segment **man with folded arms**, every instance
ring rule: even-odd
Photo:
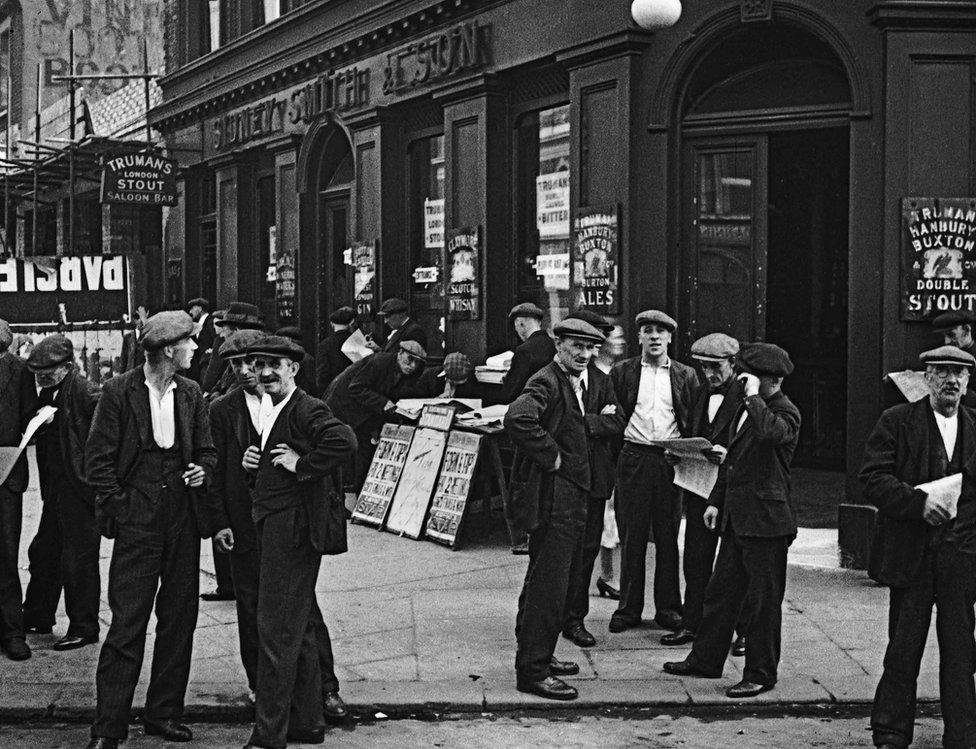
[[[587,366],[606,337],[584,320],[568,319],[555,326],[556,358],[534,375],[509,408],[504,420],[505,430],[517,448],[512,470],[509,514],[516,530],[529,533],[529,560],[516,618],[517,651],[515,664],[518,690],[552,699],[569,700],[577,698],[579,692],[558,677],[579,673],[578,663],[557,661],[553,655],[563,624],[571,566],[584,529],[591,479],[586,413]]]
[[[241,463],[253,475],[252,514],[256,530],[259,569],[257,619],[259,647],[254,727],[247,747],[279,748],[290,742],[321,743],[324,739],[323,679],[321,646],[329,638],[314,592],[331,514],[324,510],[330,495],[329,482],[341,490],[338,472],[357,447],[354,431],[334,417],[326,405],[295,386],[295,377],[306,352],[292,340],[281,336],[267,336],[248,346],[259,381],[273,406],[263,417],[259,445],[248,445]]]
[[[726,490],[722,496],[713,495],[703,518],[708,529],[717,529],[721,509],[721,543],[715,569],[706,588],[702,618],[691,652],[684,661],[664,663],[664,670],[675,675],[720,678],[734,629],[745,600],[751,601],[743,679],[725,692],[731,698],[751,697],[774,688],[780,655],[782,606],[785,588],[788,547],[798,532],[790,497],[790,466],[799,436],[800,412],[781,390],[782,379],[794,370],[787,352],[772,343],[753,343],[742,347],[739,358],[743,388],[731,426],[732,431],[726,456]]]
[[[954,346],[943,346],[920,354],[931,395],[918,401],[890,407],[881,416],[867,442],[860,476],[865,500],[878,507],[877,530],[867,571],[872,579],[890,588],[888,639],[883,672],[876,691],[871,718],[874,745],[888,749],[903,749],[913,741],[917,680],[931,620],[933,603],[937,609],[936,627],[939,649],[939,679],[942,718],[944,723],[943,746],[949,749],[970,749],[976,745],[976,687],[973,674],[976,655],[973,626],[976,597],[976,488],[973,457],[976,450],[976,421],[973,410],[959,405],[976,364],[973,355]],[[961,484],[950,492],[919,486],[960,473]]]

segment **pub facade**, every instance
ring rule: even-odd
[[[205,295],[219,305],[236,298],[256,301],[272,324],[299,324],[310,347],[328,332],[327,315],[343,303],[355,306],[367,321],[384,297],[402,296],[432,335],[434,354],[461,350],[477,361],[514,345],[505,314],[518,301],[535,301],[553,322],[582,305],[615,318],[634,342],[634,313],[651,306],[669,310],[680,324],[672,354],[684,360],[694,338],[721,329],[743,340],[768,340],[786,347],[797,365],[786,387],[805,417],[798,464],[848,472],[848,498],[857,500],[855,476],[864,441],[884,402],[883,374],[911,365],[935,340],[927,320],[939,310],[967,304],[968,282],[921,285],[942,292],[911,302],[910,279],[925,274],[907,229],[912,211],[952,199],[964,218],[976,192],[976,4],[946,0],[688,0],[674,26],[649,32],[634,24],[628,3],[586,0],[408,1],[380,4],[347,0],[276,3],[274,13],[246,0],[216,3],[220,23],[202,23],[191,3],[168,3],[167,72],[152,120],[181,166],[181,200],[165,226],[165,274],[171,299]],[[976,264],[966,237],[953,260],[964,277]]]

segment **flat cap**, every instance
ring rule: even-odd
[[[52,334],[41,340],[33,349],[27,358],[27,366],[31,371],[35,371],[55,367],[67,362],[72,362],[74,355],[73,345],[70,339],[61,334]]]
[[[0,319],[0,353],[1,353],[7,350],[13,341],[13,334],[9,324],[6,320]]]
[[[155,350],[191,336],[195,329],[195,324],[189,314],[181,310],[172,310],[159,312],[149,317],[145,322],[142,330],[141,343],[145,350]]]
[[[256,329],[263,329],[260,313],[259,309],[254,304],[236,301],[231,303],[219,318],[215,315],[214,326],[220,326],[233,325],[239,328]]]
[[[742,345],[739,355],[739,365],[743,371],[758,376],[784,377],[792,373],[794,366],[787,352],[775,344],[759,342]]]
[[[976,323],[976,315],[970,312],[962,311],[951,311],[940,314],[932,320],[932,327],[938,332],[949,330],[959,325],[968,324],[972,325]]]
[[[569,337],[596,343],[604,343],[607,337],[597,328],[585,321],[577,318],[567,318],[554,326],[553,333],[558,337]]]
[[[260,331],[251,329],[242,329],[235,332],[225,339],[220,346],[218,353],[221,359],[227,359],[235,358],[247,355],[248,349],[251,345],[267,336]]]
[[[513,320],[518,317],[528,317],[537,319],[541,321],[544,316],[543,310],[533,303],[529,302],[524,302],[513,307],[509,313],[508,319]]]
[[[677,327],[676,321],[671,317],[665,313],[659,310],[646,310],[636,315],[636,322],[638,329],[647,324],[657,324],[666,328],[673,333]]]
[[[390,314],[404,313],[408,311],[408,305],[403,299],[392,297],[384,301],[376,315],[382,316]]]
[[[300,328],[297,326],[284,326],[275,331],[274,335],[290,338],[300,344],[302,343],[302,337]]]
[[[201,297],[197,297],[192,299],[187,302],[186,307],[187,311],[193,307],[198,306],[204,309],[209,311],[210,307],[210,302],[205,298]]]
[[[583,320],[607,335],[613,330],[613,324],[600,314],[586,309],[579,309],[568,315],[566,319],[576,319]]]
[[[282,358],[288,358],[299,363],[305,357],[305,351],[299,344],[287,337],[275,335],[263,335],[247,347],[246,353],[257,356],[268,356]]]
[[[399,343],[399,350],[407,353],[414,358],[426,363],[427,353],[423,346],[418,341],[412,340],[405,340]]]
[[[976,358],[967,352],[955,346],[949,345],[945,345],[922,353],[919,358],[923,365],[952,365],[963,366],[971,368],[976,367]]]
[[[458,352],[447,354],[443,363],[442,375],[448,380],[454,382],[465,382],[470,376],[473,368],[470,359],[464,353]]]
[[[355,310],[348,306],[344,306],[338,308],[332,312],[329,316],[330,321],[337,324],[348,325],[352,323],[356,316]]]
[[[692,344],[691,351],[692,358],[702,361],[722,361],[738,354],[740,347],[737,340],[726,334],[718,332],[701,337]]]

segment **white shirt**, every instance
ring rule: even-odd
[[[556,356],[554,360],[560,368],[568,376],[579,406],[582,413],[586,413],[585,404],[583,394],[584,388],[588,388],[588,371],[585,369],[579,374],[574,373],[567,369]]]
[[[261,446],[263,452],[271,432],[275,424],[278,417],[290,399],[297,388],[293,388],[284,399],[277,404],[273,404],[269,396],[267,396],[267,404],[262,405],[271,404],[270,409],[262,419]]]
[[[165,449],[171,448],[175,443],[175,403],[174,394],[176,387],[175,381],[171,381],[165,391],[161,393],[146,379],[145,383],[149,393],[149,399],[153,437],[158,447]]]
[[[264,399],[268,400],[268,412],[270,412],[272,405],[270,401],[270,397],[265,394],[263,397],[258,395],[249,393],[244,391],[245,402],[250,418],[252,424],[257,434],[261,436],[262,430],[262,408],[264,404]]]
[[[647,362],[642,361],[638,393],[634,411],[625,429],[624,440],[639,444],[647,444],[655,440],[671,439],[681,437],[674,411],[670,375],[671,362],[669,357],[661,366],[654,366]]]
[[[709,422],[713,422],[717,413],[725,399],[725,393],[716,393],[710,395],[707,410],[708,418]]]
[[[952,460],[957,438],[958,428],[958,412],[949,417],[944,416],[936,411],[933,411],[943,442],[948,459]]]

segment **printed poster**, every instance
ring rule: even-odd
[[[403,467],[401,478],[396,488],[385,527],[387,531],[417,539],[421,536],[447,441],[447,433],[439,429],[427,428],[417,428]]]
[[[415,427],[392,424],[385,424],[381,432],[380,440],[369,468],[367,476],[352,513],[352,519],[365,524],[380,527],[385,520],[396,489],[401,477],[409,448],[414,435]]]
[[[618,205],[580,208],[574,223],[573,242],[573,280],[577,305],[601,314],[614,315],[619,313],[619,257],[620,211]]]
[[[480,320],[480,227],[463,227],[452,229],[448,235],[445,257],[447,288],[448,315],[451,320]]]
[[[475,473],[481,440],[481,435],[460,431],[452,431],[449,435],[441,471],[431,504],[425,532],[426,538],[457,548],[462,522],[470,494]]]

